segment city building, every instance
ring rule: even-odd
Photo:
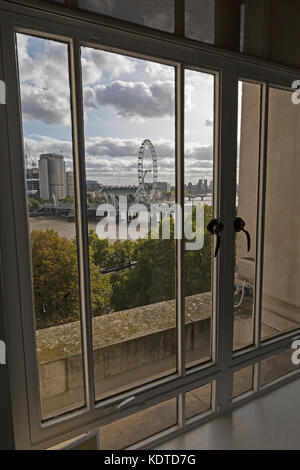
[[[169,183],[165,182],[157,182],[157,187],[160,192],[165,193],[170,193],[171,191],[171,185]]]
[[[67,171],[66,174],[66,178],[67,194],[68,196],[75,197],[74,180],[74,173],[71,171]]]
[[[98,191],[102,186],[98,181],[92,180],[86,180],[86,188],[87,192],[89,192]]]
[[[37,168],[29,168],[31,169],[26,169],[26,177],[27,191],[28,195],[32,195],[39,196],[39,190],[40,192],[39,183],[39,169]]]
[[[197,184],[197,192],[201,193],[202,191],[203,184],[202,179],[199,179],[198,183]]]
[[[64,159],[63,155],[57,154],[41,154],[39,161],[40,187],[40,197],[42,201],[48,201],[52,199],[61,200],[65,199],[67,195],[67,187],[65,165]]]

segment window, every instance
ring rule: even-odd
[[[185,0],[185,33],[188,38],[194,39],[202,42],[214,44],[215,40],[215,0]]]
[[[299,328],[300,322],[299,280],[300,276],[300,227],[294,215],[299,213],[300,203],[298,188],[299,160],[298,156],[299,140],[297,129],[299,118],[299,107],[293,103],[291,91],[274,88],[269,89],[269,103],[268,140],[266,171],[266,188],[263,277],[262,308],[262,329],[261,333],[263,341],[286,332]]]
[[[159,234],[159,223],[167,224],[168,214],[154,214],[158,226],[153,228],[151,211],[159,203],[169,210],[175,202],[175,69],[171,66],[91,48],[82,48],[83,87],[85,122],[85,150],[87,205],[89,217],[90,274],[91,305],[93,317],[93,339],[96,397],[100,399],[174,372],[176,367],[175,239],[171,221],[170,234]],[[106,218],[105,204],[112,209]]]
[[[177,424],[177,398],[172,399],[149,408],[117,421],[102,427],[100,430],[100,448],[103,450],[117,450],[125,448],[135,443],[169,428]]]
[[[2,35],[7,51],[3,60],[4,75],[11,78],[7,86],[11,107],[0,115],[5,124],[0,130],[6,148],[0,161],[2,186],[12,197],[0,202],[1,217],[10,222],[4,229],[3,268],[12,287],[4,301],[9,340],[8,353],[18,367],[12,368],[13,384],[19,383],[18,396],[26,397],[13,405],[22,416],[16,438],[18,448],[48,447],[89,431],[91,427],[101,428],[103,446],[114,449],[153,442],[161,436],[229,410],[232,395],[240,402],[265,391],[264,385],[290,379],[299,372],[286,351],[283,365],[281,354],[299,333],[297,285],[298,249],[297,222],[293,215],[298,203],[296,188],[298,144],[297,139],[298,106],[292,105],[290,87],[294,74],[212,52],[209,47],[152,33],[146,27],[141,34],[113,28],[111,21],[101,17],[101,24],[82,21],[80,31],[71,17],[49,21],[48,13],[27,16],[25,6],[17,6],[24,14],[8,15],[1,5],[1,21],[8,21]],[[163,203],[166,211],[153,218],[152,203]],[[235,217],[242,218],[247,223],[234,233]],[[138,431],[126,434],[118,422]],[[251,234],[250,252],[244,229]],[[207,225],[222,229],[219,233],[208,230]],[[185,231],[185,221],[192,221],[190,231]],[[285,222],[278,220],[278,206]],[[14,348],[16,332],[20,342]],[[18,308],[11,302],[14,295]]]
[[[174,29],[174,0],[165,0],[161,2],[157,0],[144,0],[141,2],[138,0],[126,0],[125,2],[121,0],[79,0],[79,8],[99,13],[135,23],[141,24],[152,28],[164,30],[172,33]]]
[[[185,398],[185,404],[186,420],[191,418],[199,415],[211,409],[212,405],[211,401],[212,393],[212,385],[210,383],[206,385],[198,388],[186,393]]]
[[[235,268],[234,315],[234,350],[242,349],[253,344],[255,339],[254,334],[255,310],[256,258],[257,232],[257,221],[259,182],[259,177],[261,142],[261,85],[253,83],[239,81],[239,91],[238,104],[239,108],[238,123],[238,142],[236,196],[236,214],[235,225],[236,229],[235,252]]]
[[[206,228],[214,213],[213,179],[214,165],[214,135],[215,79],[214,75],[193,70],[185,70],[185,166],[184,170],[185,194],[185,220],[192,216],[195,228],[199,223],[197,219],[202,220],[200,229],[193,243],[185,243],[184,267],[185,316],[186,328],[186,362],[188,367],[210,360],[213,353],[212,348],[214,340],[213,335],[213,295],[213,269],[212,242],[211,237]]]
[[[43,419],[53,417],[85,405],[83,381],[80,317],[80,307],[76,204],[72,139],[72,129],[69,78],[68,45],[64,43],[18,33],[17,37],[24,144],[26,190],[28,210],[28,221],[30,236],[37,351],[39,370],[41,413]]]
[[[270,357],[266,359],[260,363],[260,385],[262,386],[271,383],[271,382],[297,370],[300,367],[294,364],[293,363],[292,358],[294,350],[289,348],[282,352],[274,356]]]
[[[235,398],[248,392],[252,390],[253,388],[253,366],[249,366],[249,367],[241,369],[233,374],[233,398]]]

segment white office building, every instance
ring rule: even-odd
[[[67,171],[66,174],[66,181],[67,191],[67,195],[73,197],[75,196],[74,183],[74,173],[71,171]]]
[[[39,161],[40,183],[40,196],[42,200],[47,201],[52,199],[61,200],[65,199],[67,195],[67,184],[66,177],[65,164],[63,155],[55,154],[42,154]]]

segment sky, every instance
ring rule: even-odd
[[[175,185],[175,70],[173,66],[167,65],[91,48],[81,48],[85,136],[85,156],[87,179],[95,180],[105,185],[128,185],[137,184],[139,148],[144,139],[150,139],[155,147],[158,166],[158,181],[165,181]],[[72,170],[72,143],[68,57],[67,44],[18,34],[17,39],[25,151],[29,161],[33,158],[37,159],[41,153],[60,153],[64,155],[67,169]],[[200,178],[212,178],[214,99],[214,76],[202,72],[187,70],[185,74],[185,182],[196,184]],[[153,164],[147,149],[144,155],[144,169],[151,169]],[[149,171],[145,180],[151,182],[152,175]]]

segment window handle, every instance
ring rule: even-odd
[[[246,224],[244,220],[242,218],[238,217],[236,217],[234,223],[234,231],[237,233],[241,232],[241,231],[245,233],[247,240],[247,246],[248,252],[250,252],[251,246],[251,239],[250,234],[245,228]]]
[[[224,228],[224,225],[217,219],[212,219],[207,226],[207,229],[210,234],[217,237],[217,242],[214,256],[217,257],[218,253],[220,248],[221,240],[220,234]]]

